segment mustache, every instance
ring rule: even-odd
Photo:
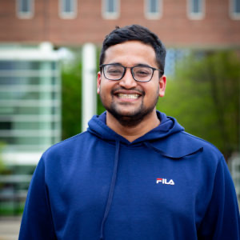
[[[117,92],[122,90],[126,92],[127,91],[132,92],[132,91],[140,93],[141,95],[145,95],[145,92],[139,89],[135,88],[127,89],[123,87],[118,87],[114,89],[112,89],[111,94],[115,94]]]

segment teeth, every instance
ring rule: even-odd
[[[140,96],[137,94],[118,94],[118,97],[122,98],[135,99],[136,99]]]

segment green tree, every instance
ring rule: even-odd
[[[70,63],[62,63],[62,139],[68,138],[81,132],[81,94],[81,70],[82,68],[81,59],[76,59]]]
[[[175,77],[169,80],[167,85],[166,98],[161,99],[158,104],[158,108],[168,114],[176,117],[181,124],[185,127],[188,132],[205,139],[213,143],[228,157],[233,152],[239,150],[239,140],[240,92],[240,59],[236,52],[228,50],[229,51],[211,52],[207,52],[203,54],[195,53],[189,57],[178,66]]]
[[[63,61],[62,64],[62,123],[62,139],[68,138],[81,132],[82,119],[81,114],[82,116],[82,110],[81,106],[82,102],[82,68],[81,49],[78,51],[72,49],[72,54],[74,51],[74,59],[70,61]],[[101,103],[99,96],[97,96],[97,114],[101,114],[105,110]],[[97,51],[97,66],[99,66],[99,60],[100,48]],[[98,68],[96,71],[96,82],[97,80],[97,76]]]

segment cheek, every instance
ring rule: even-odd
[[[107,95],[105,94],[109,92],[109,87],[107,83],[106,85],[103,81],[99,87],[100,91],[100,93],[101,93],[105,95]]]
[[[99,86],[98,88],[99,90],[98,89],[101,99],[103,100],[101,101],[106,101],[112,98],[111,96],[111,92],[113,87],[112,84],[109,83],[103,80]]]
[[[102,83],[99,86],[100,92],[107,94],[111,94],[111,92],[114,88],[118,87],[116,85],[119,83],[115,81],[111,81],[104,79],[100,82]]]
[[[160,88],[158,84],[151,84],[151,86],[148,86],[148,87],[144,89],[145,93],[145,97],[150,100],[151,99],[157,99],[155,98],[159,96],[159,90]]]

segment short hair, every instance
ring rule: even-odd
[[[158,65],[159,69],[160,69],[164,72],[165,62],[166,52],[166,48],[158,37],[157,35],[152,32],[147,28],[139,25],[134,24],[134,25],[127,26],[120,28],[121,27],[116,27],[110,34],[106,36],[104,41],[103,42],[102,49],[100,55],[100,67],[103,63],[105,58],[105,52],[109,47],[125,42],[133,40],[139,41],[145,44],[152,46],[155,52],[156,56],[156,61]],[[100,70],[102,70],[101,67]]]

